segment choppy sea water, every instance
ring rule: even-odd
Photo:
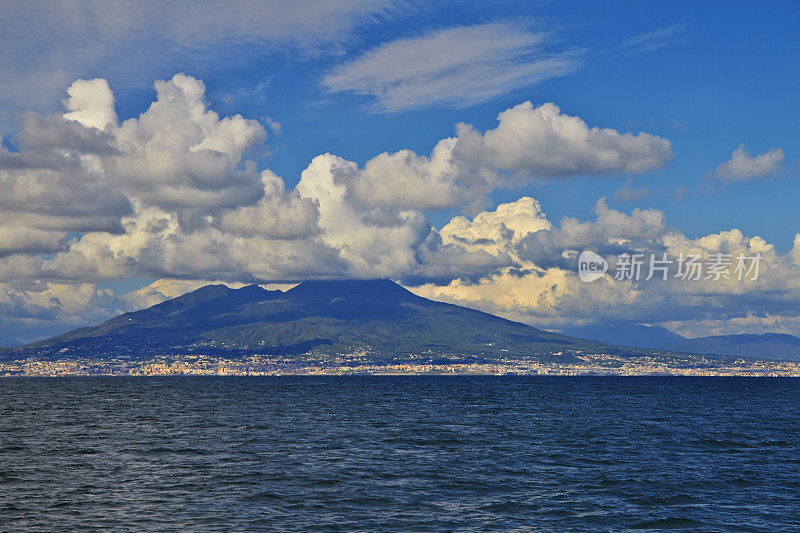
[[[655,530],[720,531],[800,531],[800,380],[744,378],[495,377],[351,377],[179,378],[13,378],[0,380],[0,531],[112,530],[116,531],[501,530],[584,531]]]

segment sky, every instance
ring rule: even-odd
[[[418,2],[323,1],[217,2],[0,2],[0,346],[34,340],[161,301],[211,282],[287,285],[311,278],[391,277],[423,296],[475,307],[551,330],[594,324],[654,324],[688,336],[730,333],[800,332],[800,252],[798,106],[795,101],[800,89],[800,5],[796,2]],[[715,254],[761,256],[758,279],[651,279],[613,279],[620,254],[698,255],[708,263]],[[590,283],[579,280],[577,256],[590,249],[609,259],[610,273]]]

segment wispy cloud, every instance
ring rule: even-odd
[[[668,46],[685,40],[684,33],[686,29],[686,24],[673,24],[648,32],[639,34],[625,39],[619,46],[620,52],[628,54],[632,54],[650,52],[664,48]]]
[[[351,38],[354,29],[373,20],[374,15],[391,12],[392,0],[287,0],[211,2],[142,0],[135,2],[120,0],[45,0],[34,2],[0,1],[0,110],[0,121],[25,108],[44,110],[55,108],[62,97],[63,87],[80,77],[90,77],[99,73],[114,80],[124,79],[130,85],[164,71],[172,72],[196,65],[187,59],[202,55],[204,64],[227,63],[237,57],[227,52],[233,46],[255,45],[266,50],[282,49],[305,55],[341,50],[341,45]]]
[[[323,79],[321,86],[331,93],[350,92],[374,97],[373,111],[392,112],[435,105],[465,107],[513,90],[572,72],[579,65],[580,51],[552,52],[548,34],[533,32],[518,24],[500,22],[442,29],[417,37],[396,40],[379,46],[336,68]]]
[[[614,193],[611,199],[615,201],[627,203],[643,199],[648,197],[650,190],[646,187],[638,188],[634,188],[632,180],[628,179],[624,185]]]
[[[231,103],[241,101],[264,103],[268,101],[268,90],[270,86],[272,78],[269,77],[251,87],[241,87],[231,92],[221,93],[218,97],[227,103]]]

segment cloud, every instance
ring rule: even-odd
[[[631,180],[628,180],[623,186],[612,195],[612,200],[622,202],[632,202],[646,198],[649,196],[649,189],[646,187],[638,188],[634,188]]]
[[[237,236],[253,236],[266,234],[275,239],[286,239],[303,238],[313,235],[319,231],[318,223],[319,215],[317,204],[309,198],[301,198],[296,191],[286,191],[284,181],[268,169],[261,173],[264,195],[256,205],[242,207],[225,211],[219,220],[219,229]]]
[[[460,26],[438,30],[418,37],[401,39],[383,44],[336,68],[322,80],[321,86],[330,93],[347,92],[374,97],[374,111],[391,112],[441,105],[464,107],[487,100],[504,93],[574,71],[579,63],[579,52],[549,52],[549,36],[543,33],[534,33],[517,24],[497,22],[470,26]]]
[[[618,322],[662,324],[675,331],[695,335],[734,331],[736,326],[748,325],[748,331],[766,332],[780,323],[782,331],[800,334],[800,306],[797,302],[800,295],[799,244],[789,254],[781,255],[761,237],[748,237],[736,228],[693,239],[666,225],[663,213],[656,210],[634,210],[630,215],[611,209],[602,200],[598,201],[596,220],[587,222],[565,217],[558,226],[542,222],[544,215],[532,199],[522,199],[516,203],[501,205],[497,212],[483,212],[470,220],[454,220],[449,241],[478,244],[484,252],[507,259],[507,263],[479,277],[458,276],[447,282],[414,283],[410,288],[422,296],[470,306],[542,327],[555,328],[572,325]],[[621,253],[667,253],[671,258],[695,253],[707,259],[711,254],[724,253],[732,256],[762,254],[759,278],[687,281],[674,277],[674,267],[667,280],[613,280],[615,264],[611,264],[611,274],[592,283],[580,282],[576,269],[577,255],[584,249],[596,250],[609,257]],[[483,231],[477,236],[471,231],[475,221],[498,218],[499,212],[527,213],[528,223],[512,232],[502,225],[492,226],[479,224]]]
[[[195,65],[191,58],[201,53],[206,66],[229,65],[232,55],[220,52],[227,47],[255,46],[259,50],[288,50],[293,56],[336,52],[349,37],[355,27],[372,21],[376,15],[392,12],[392,2],[384,0],[270,0],[259,2],[236,0],[223,3],[179,0],[166,3],[149,0],[131,2],[124,0],[45,0],[34,2],[5,2],[0,12],[0,49],[4,51],[0,57],[0,120],[10,120],[17,110],[31,108],[48,112],[57,103],[63,88],[73,80],[99,71],[115,80],[132,84],[180,65]]]
[[[498,128],[483,133],[463,124],[457,127],[456,136],[440,140],[428,157],[407,150],[377,155],[361,166],[329,153],[314,157],[293,190],[270,170],[260,170],[246,155],[267,138],[263,125],[241,116],[221,117],[207,106],[203,82],[179,73],[169,80],[156,82],[156,99],[139,115],[119,123],[114,106],[114,96],[105,80],[79,80],[68,88],[64,112],[50,115],[28,114],[18,138],[19,152],[0,151],[0,209],[6,220],[0,242],[0,284],[92,284],[131,276],[182,280],[289,281],[313,277],[412,277],[419,280],[449,280],[458,275],[473,278],[521,263],[518,246],[537,225],[549,225],[533,198],[507,205],[470,221],[459,216],[436,232],[425,214],[435,209],[454,208],[474,212],[492,190],[513,185],[526,173],[532,177],[643,170],[672,156],[669,141],[645,134],[620,134],[613,130],[590,129],[579,118],[562,115],[551,103],[536,109],[527,103],[501,113]],[[512,235],[513,246],[491,236],[501,230]]]
[[[439,231],[443,244],[458,246],[472,252],[480,250],[493,255],[504,253],[511,257],[518,257],[517,247],[528,235],[544,230],[549,230],[552,226],[542,211],[539,203],[534,198],[524,197],[512,203],[499,204],[494,211],[480,213],[471,220],[463,216],[458,216],[452,219]]]
[[[424,210],[438,209],[459,206],[474,200],[490,191],[495,185],[492,179],[460,164],[454,153],[457,140],[449,137],[437,143],[430,156],[421,156],[410,150],[401,150],[392,154],[382,153],[368,160],[363,169],[355,172],[349,180],[349,187],[356,198],[365,205],[392,205],[402,207],[413,207]]]
[[[415,249],[430,231],[430,223],[421,212],[413,210],[376,208],[372,209],[352,201],[347,185],[359,171],[354,163],[330,154],[316,156],[303,172],[296,189],[302,198],[310,198],[319,204],[321,239],[327,246],[338,251],[340,259],[345,263],[350,274],[357,277],[391,277],[412,269],[416,262]]]
[[[86,283],[76,284],[64,284],[40,282],[17,287],[7,284],[0,284],[0,337],[19,339],[22,342],[29,342],[66,331],[90,323],[97,323],[117,314],[130,310],[128,305],[109,290],[99,289],[93,284]]]
[[[730,160],[718,166],[714,175],[718,178],[727,181],[744,181],[749,179],[770,177],[776,174],[780,171],[784,156],[784,152],[779,148],[773,148],[761,154],[754,156],[746,150],[745,146],[742,142],[734,151]]]
[[[135,203],[172,209],[187,227],[219,214],[227,208],[257,204],[265,193],[264,184],[253,163],[242,159],[245,153],[266,138],[266,132],[257,122],[237,116],[221,118],[205,106],[203,83],[179,73],[170,80],[156,83],[157,100],[140,116],[118,124],[114,106],[114,98],[105,80],[79,80],[69,87],[64,114],[43,116],[27,113],[19,138],[20,153],[0,149],[0,211],[33,239],[24,243],[20,238],[4,239],[5,251],[12,252],[11,243],[20,251],[26,249],[40,251],[63,244],[66,232],[122,232],[122,218],[131,214]]]
[[[461,158],[489,168],[514,171],[544,177],[612,173],[640,173],[659,168],[674,156],[670,141],[647,133],[623,133],[607,128],[590,127],[578,117],[562,114],[557,105],[547,103],[535,108],[530,102],[525,102],[498,114],[499,126],[482,134],[469,125],[461,124],[457,126],[458,146]]]
[[[113,94],[106,79],[85,80],[79,79],[72,84],[67,90],[69,96],[64,102],[64,106],[68,112],[63,115],[65,119],[78,122],[88,127],[102,130],[108,125],[116,125],[117,119]]]
[[[51,246],[57,247],[64,242],[66,233],[73,231],[121,231],[120,218],[132,210],[129,200],[94,163],[99,154],[112,154],[111,138],[103,132],[57,116],[41,117],[30,113],[25,119],[19,141],[22,152],[12,153],[0,147],[0,211],[5,225],[14,226],[31,237],[32,241],[26,244],[18,237],[3,239],[7,247],[13,241],[18,243],[17,249],[27,248],[43,252]]]
[[[379,154],[366,163],[363,170],[353,172],[349,187],[360,202],[369,205],[388,205],[426,210],[468,205],[475,207],[485,202],[485,196],[493,190],[520,183],[530,179],[623,173],[636,174],[659,168],[673,157],[670,140],[645,133],[623,133],[607,128],[590,127],[578,117],[563,114],[555,104],[548,103],[535,107],[528,101],[499,113],[497,127],[483,132],[463,123],[456,125],[456,137],[443,139],[436,145],[430,156],[421,156],[409,150]]]
[[[279,122],[268,117],[264,117],[264,123],[268,126],[275,136],[282,136],[282,124]]]
[[[664,48],[670,45],[681,41],[681,34],[685,32],[686,28],[686,24],[673,24],[648,32],[629,37],[622,42],[619,47],[625,54],[643,53],[650,52]]]
[[[0,225],[0,258],[4,255],[12,253],[43,254],[55,250],[63,248],[66,244],[68,237],[68,232],[64,231],[48,231],[35,228],[21,226],[17,224],[13,225]]]
[[[261,143],[268,137],[264,127],[254,120],[244,118],[239,115],[220,118],[216,112],[208,109],[204,99],[205,87],[201,81],[178,73],[171,80],[156,82],[157,99],[140,117],[127,120],[113,132],[118,155],[102,159],[101,166],[132,194],[151,205],[180,208],[183,214],[190,215],[197,207],[212,208],[253,203],[261,195],[262,183],[254,163],[243,162],[243,156],[256,145]]]

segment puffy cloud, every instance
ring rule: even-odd
[[[544,230],[549,230],[552,226],[542,211],[538,202],[531,197],[524,197],[512,203],[501,204],[493,211],[480,213],[470,220],[463,216],[455,217],[439,231],[444,244],[458,246],[470,251],[482,251],[495,255],[504,253],[517,258],[517,248],[528,235]]]
[[[69,111],[63,115],[43,118],[31,114],[25,121],[21,135],[21,154],[7,154],[3,162],[8,169],[5,185],[17,185],[17,194],[7,193],[8,202],[23,206],[34,204],[33,198],[48,192],[63,199],[59,203],[74,211],[76,206],[84,206],[77,196],[87,196],[96,211],[107,210],[112,198],[101,199],[100,193],[91,194],[87,189],[97,191],[103,187],[113,189],[113,194],[143,201],[151,205],[171,207],[187,212],[256,203],[263,193],[262,177],[252,162],[242,160],[245,153],[266,139],[266,131],[255,121],[236,116],[223,118],[207,108],[204,98],[205,88],[201,81],[179,73],[170,80],[156,82],[157,99],[144,113],[117,126],[112,95],[105,80],[78,81],[69,88],[70,97],[64,102]],[[70,189],[77,190],[74,201],[66,197]],[[39,211],[53,212],[40,206]],[[115,208],[117,215],[126,213]]]
[[[482,134],[469,125],[461,124],[457,127],[459,142],[457,148],[461,159],[494,169],[516,171],[543,177],[609,173],[641,173],[658,168],[674,156],[669,140],[646,133],[633,134],[629,133],[622,134],[614,129],[590,127],[578,117],[563,114],[555,104],[547,103],[535,108],[530,102],[525,102],[498,114],[499,126]]]
[[[589,128],[580,118],[562,114],[557,106],[550,103],[534,108],[529,101],[498,114],[498,127],[481,133],[470,125],[457,124],[455,137],[443,139],[436,145],[430,156],[421,156],[409,150],[380,154],[367,161],[363,169],[354,169],[347,185],[356,200],[369,206],[391,206],[424,210],[468,206],[468,210],[474,212],[486,202],[486,195],[496,188],[506,187],[529,179],[615,173],[641,173],[661,167],[674,156],[669,140],[645,133],[621,133],[612,129]]]
[[[65,120],[64,115],[48,115],[44,116],[28,111],[24,116],[22,127],[19,137],[21,152],[7,155],[5,166],[13,168],[47,168],[58,169],[63,168],[70,159],[79,159],[84,162],[82,155],[106,155],[115,153],[113,137],[108,133],[75,120]],[[14,159],[19,160],[17,164],[12,163]]]
[[[785,255],[778,254],[773,246],[760,237],[746,237],[740,230],[734,229],[692,239],[665,224],[664,214],[656,210],[635,210],[629,215],[609,208],[602,198],[598,203],[594,222],[564,218],[559,225],[544,224],[538,205],[529,199],[522,199],[497,211],[528,213],[521,228],[511,231],[503,224],[479,224],[480,232],[474,232],[475,221],[498,218],[499,212],[483,212],[470,221],[461,217],[450,222],[451,241],[480,246],[483,252],[508,259],[505,264],[478,277],[461,275],[446,281],[414,283],[411,289],[422,296],[475,307],[516,320],[554,329],[585,324],[620,322],[660,324],[682,334],[697,335],[743,330],[756,332],[779,331],[800,334],[800,268],[796,249]],[[757,280],[745,275],[740,281],[734,273],[730,279],[703,278],[694,282],[677,277],[674,262],[667,279],[614,280],[615,256],[621,253],[643,253],[647,262],[651,253],[675,259],[682,255],[699,255],[707,263],[717,253],[730,255],[732,274],[739,255],[749,258],[761,254]],[[584,249],[598,250],[610,260],[611,274],[591,283],[581,282],[576,273],[576,257]]]
[[[21,153],[12,153],[0,148],[0,215],[5,225],[2,250],[9,253],[26,251],[40,253],[60,249],[66,242],[65,237],[68,232],[97,231],[121,232],[120,218],[132,211],[129,199],[96,165],[97,154],[110,154],[113,150],[110,136],[73,121],[66,121],[59,117],[42,117],[27,115],[20,138]]]
[[[521,261],[518,255],[521,243],[529,235],[552,226],[541,210],[538,202],[532,198],[524,197],[517,201],[498,205],[495,211],[481,212],[471,220],[463,216],[456,216],[438,231],[432,230],[417,250],[417,267],[403,276],[411,283],[433,280],[446,283],[455,278],[474,280],[506,268],[519,266]]]
[[[734,151],[730,160],[718,166],[715,172],[715,176],[720,179],[728,181],[743,181],[754,178],[762,178],[772,176],[779,172],[784,158],[784,152],[779,148],[773,148],[763,153],[754,156],[746,150],[745,146],[742,142]]]
[[[245,160],[246,153],[266,138],[266,132],[257,122],[237,116],[221,117],[206,107],[203,83],[180,73],[168,81],[156,82],[157,100],[140,116],[117,124],[112,95],[105,80],[79,81],[69,88],[65,115],[41,116],[29,113],[20,136],[21,153],[0,152],[0,210],[5,222],[0,243],[0,255],[9,256],[6,265],[15,264],[17,268],[0,268],[0,278],[25,277],[62,282],[98,281],[139,274],[163,276],[212,277],[291,277],[305,271],[311,262],[338,255],[313,236],[319,235],[317,203],[285,189],[283,180],[269,171],[259,172],[253,162]],[[54,251],[51,257],[20,257],[13,254],[39,254]],[[246,247],[259,255],[247,259]]]
[[[264,185],[254,163],[243,161],[244,154],[267,137],[259,123],[238,116],[221,118],[205,106],[203,83],[180,73],[171,80],[156,83],[158,98],[145,113],[118,126],[111,93],[106,80],[78,80],[68,90],[69,97],[64,102],[68,111],[64,115],[43,117],[33,114],[27,115],[20,137],[21,152],[13,154],[4,149],[0,155],[0,210],[31,235],[36,230],[35,244],[16,247],[20,251],[27,249],[41,251],[46,245],[57,246],[63,243],[64,231],[122,231],[121,218],[132,213],[131,201],[174,208],[186,226],[197,224],[202,218],[217,215],[221,209],[257,203],[264,194]],[[55,232],[47,237],[40,232],[47,230]],[[6,250],[11,251],[10,240],[6,238]]]
[[[790,257],[794,265],[800,266],[800,233],[796,233],[794,237],[793,242],[793,247],[789,253],[789,257]]]
[[[327,246],[338,251],[340,259],[348,265],[349,272],[356,277],[384,277],[397,276],[412,269],[416,263],[415,249],[430,231],[430,224],[425,216],[418,211],[397,209],[368,208],[351,201],[347,185],[359,171],[354,163],[329,154],[316,156],[302,174],[296,189],[302,198],[310,198],[319,204],[321,239]]]
[[[318,239],[292,238],[287,228],[264,228],[258,232],[253,228],[247,228],[247,234],[230,233],[213,224],[195,229],[184,228],[176,214],[156,207],[137,206],[135,215],[123,219],[124,234],[115,235],[101,232],[85,234],[65,251],[56,254],[50,259],[42,261],[38,277],[45,279],[63,279],[100,281],[129,276],[194,279],[218,279],[232,281],[246,281],[300,279],[317,275],[323,270],[341,276],[347,271],[340,263],[337,251],[328,247]],[[276,231],[278,235],[271,235],[265,231]]]
[[[444,284],[424,283],[412,289],[423,296],[474,306],[515,319],[542,325],[557,326],[562,322],[587,320],[602,307],[606,316],[611,308],[622,314],[633,312],[631,304],[638,296],[628,285],[603,282],[589,285],[579,280],[575,271],[577,251],[587,248],[600,250],[633,248],[650,246],[668,232],[661,213],[653,210],[637,210],[629,215],[610,209],[602,199],[597,204],[597,219],[593,222],[583,222],[570,218],[563,219],[558,227],[547,220],[538,202],[531,198],[522,198],[515,202],[501,205],[494,211],[482,212],[470,220],[464,217],[456,217],[441,230],[443,237],[451,245],[482,252],[504,260],[479,278],[460,276]]]
[[[242,171],[238,168],[245,153],[266,139],[266,133],[258,121],[245,119],[239,115],[221,118],[217,113],[207,109],[204,99],[205,87],[203,83],[189,76],[178,74],[168,81],[156,82],[157,100],[139,118],[129,119],[113,132],[119,155],[103,159],[99,163],[127,191],[151,205],[194,211],[223,206],[234,206],[251,203],[258,199],[263,187],[254,163],[245,163]]]
[[[375,206],[395,206],[426,210],[458,207],[478,201],[486,194],[501,184],[494,172],[465,165],[453,154],[459,139],[448,138],[440,141],[433,150],[430,157],[420,156],[409,150],[402,150],[392,154],[383,153],[370,159],[362,170],[354,174],[349,185],[355,198],[363,204]]]
[[[131,210],[128,198],[108,182],[103,175],[99,174],[79,161],[68,161],[61,170],[42,169],[0,170],[0,210],[8,220],[19,226],[37,229],[62,231],[120,231],[119,218]]]
[[[653,209],[634,209],[630,215],[610,208],[605,199],[601,198],[597,203],[595,209],[597,216],[594,221],[581,221],[572,217],[564,217],[559,224],[548,231],[542,231],[531,233],[520,242],[517,253],[520,258],[544,267],[574,268],[577,252],[588,249],[607,255],[646,250],[656,250],[662,247],[662,241],[672,230],[665,225],[665,218],[663,212]]]
[[[266,234],[275,239],[288,239],[309,237],[319,232],[318,222],[319,214],[316,201],[306,198],[300,198],[298,191],[286,191],[284,181],[271,171],[266,170],[261,173],[264,195],[256,205],[242,207],[225,211],[220,218],[219,225],[220,229],[233,235],[244,236],[251,236]]]
[[[13,338],[21,342],[28,342],[69,330],[86,324],[99,322],[129,309],[124,302],[107,289],[99,289],[93,284],[86,283],[76,284],[65,284],[38,282],[20,286],[0,283],[0,338]]]
[[[376,98],[375,110],[390,112],[445,104],[457,107],[464,107],[527,85],[572,72],[577,66],[579,53],[573,52],[547,52],[548,36],[543,33],[534,33],[516,24],[508,23],[489,23],[470,26],[462,26],[438,30],[419,37],[400,39],[379,46],[365,53],[360,57],[341,65],[323,79],[322,86],[330,92],[351,92]]]
[[[63,248],[68,237],[68,232],[62,231],[47,231],[34,228],[15,225],[0,225],[0,257],[6,254],[13,253],[46,253],[53,250]]]
[[[68,112],[64,114],[64,118],[76,121],[86,126],[102,130],[108,125],[116,125],[117,121],[113,94],[106,80],[102,79],[95,79],[91,80],[77,80],[67,90],[69,97],[64,102],[64,106]]]

